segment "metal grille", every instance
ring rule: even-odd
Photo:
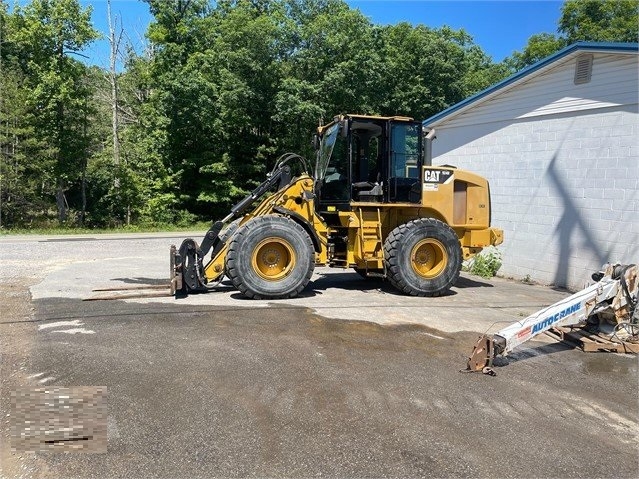
[[[586,55],[582,55],[577,58],[575,71],[574,82],[576,85],[590,82],[592,73],[593,55],[588,54]]]

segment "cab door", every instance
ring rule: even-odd
[[[388,202],[402,202],[419,203],[421,199],[421,181],[420,174],[422,163],[422,126],[420,122],[398,121],[389,121],[389,135],[390,141],[388,169]]]

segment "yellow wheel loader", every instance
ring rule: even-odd
[[[283,155],[265,181],[249,195],[233,207],[226,217],[214,223],[200,244],[187,238],[179,248],[171,246],[171,288],[173,294],[183,295],[207,290],[226,275],[244,296],[257,299],[291,298],[297,295],[307,286],[316,265],[352,269],[365,277],[382,277],[403,293],[416,296],[437,296],[446,293],[459,277],[462,261],[471,257],[487,246],[500,244],[503,239],[502,230],[490,227],[490,198],[488,182],[478,175],[449,166],[433,167],[424,161],[426,136],[421,123],[406,117],[381,117],[358,115],[340,115],[328,124],[319,127],[313,138],[317,158],[311,175],[305,159],[295,154]]]

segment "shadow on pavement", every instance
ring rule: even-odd
[[[538,356],[546,356],[570,350],[576,349],[576,347],[564,342],[556,342],[558,343],[545,344],[540,346],[527,348],[528,349],[520,349],[510,353],[507,357],[500,357],[494,359],[494,368],[502,368],[521,361],[526,361]]]
[[[345,272],[343,273],[334,273],[323,275],[318,279],[311,282],[307,288],[299,294],[299,297],[311,297],[324,291],[333,288],[347,291],[374,292],[406,297],[410,296],[396,289],[388,282],[381,278],[373,277],[364,278],[354,272]],[[441,296],[452,296],[458,294],[451,290],[446,294]]]
[[[491,288],[495,286],[490,283],[479,281],[465,277],[460,276],[456,283],[455,283],[454,287],[459,288],[466,288],[485,287],[489,287]]]

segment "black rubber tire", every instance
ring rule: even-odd
[[[384,245],[384,253],[388,280],[394,287],[403,292],[415,296],[439,296],[446,293],[455,283],[459,277],[462,261],[461,245],[457,236],[450,226],[431,217],[413,220],[394,229],[388,236]],[[435,266],[428,270],[431,260]]]
[[[240,223],[243,218],[238,218],[226,226],[222,229],[219,235],[220,241],[225,244],[234,235],[238,228]]]
[[[312,275],[315,264],[315,252],[311,239],[302,226],[290,218],[274,215],[254,217],[240,227],[232,237],[226,256],[226,271],[233,284],[244,296],[254,299],[278,299],[295,297],[306,287]],[[278,273],[269,278],[269,266]],[[259,266],[265,268],[266,272],[259,270]]]
[[[224,227],[219,234],[219,242],[228,246],[231,239],[236,232],[239,227],[240,222],[244,219],[242,217],[235,219],[235,220]],[[228,273],[226,269],[226,263],[224,273],[224,274],[217,277],[214,283],[218,284],[222,282],[224,277],[228,277]]]

